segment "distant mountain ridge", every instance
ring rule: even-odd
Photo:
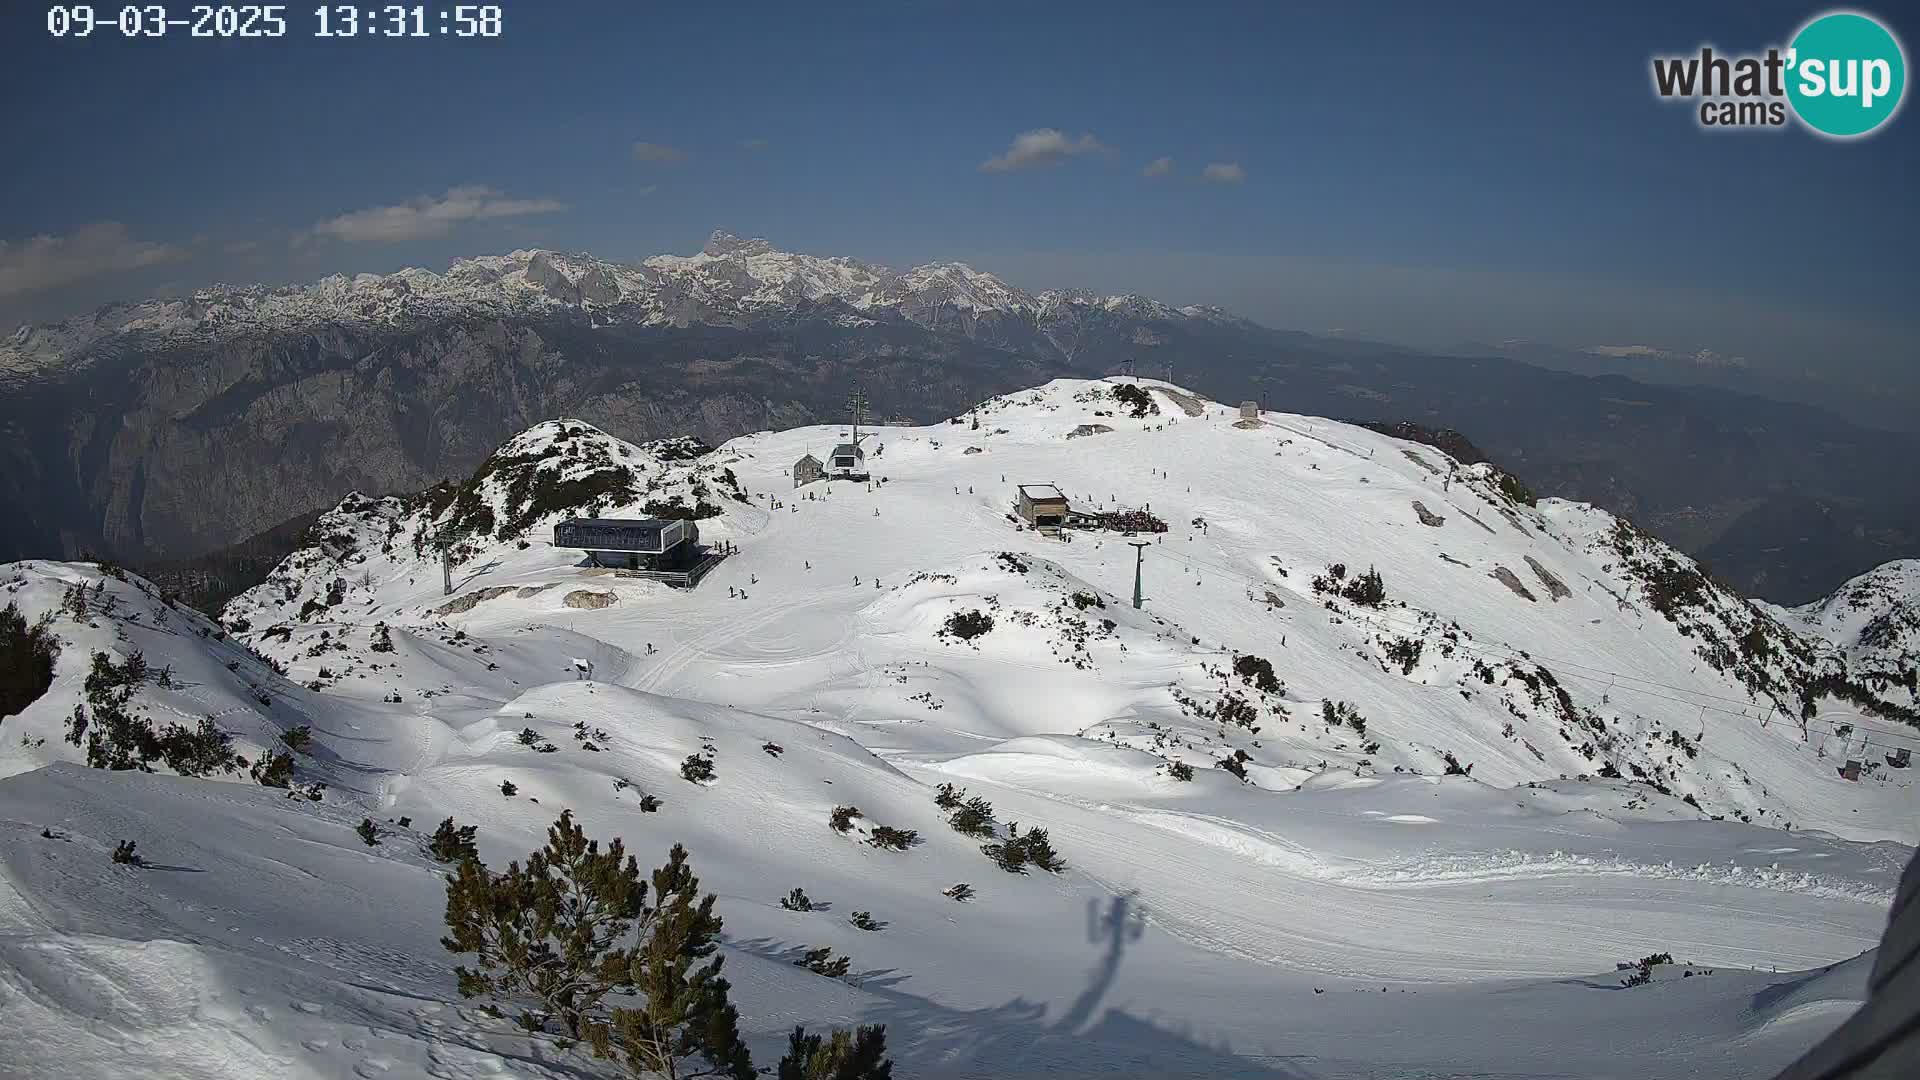
[[[309,285],[275,287],[213,285],[183,298],[112,304],[59,324],[22,326],[0,344],[0,378],[22,378],[104,358],[95,347],[119,337],[155,344],[222,342],[257,334],[335,326],[402,329],[446,319],[583,315],[593,323],[682,328],[696,324],[750,325],[805,312],[851,326],[891,317],[964,336],[1011,340],[1010,328],[1038,331],[1071,358],[1075,317],[1093,309],[1145,320],[1201,319],[1225,323],[1244,322],[1214,307],[1176,308],[1136,294],[1104,295],[1058,289],[1031,293],[960,262],[928,263],[903,271],[843,257],[826,257],[778,251],[764,238],[743,239],[721,231],[692,256],[658,255],[634,265],[538,249],[458,260],[444,274],[411,267],[388,274],[331,275]]]

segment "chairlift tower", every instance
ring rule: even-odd
[[[1136,549],[1136,571],[1132,602],[1134,608],[1139,610],[1142,606],[1142,565],[1144,554],[1144,549],[1149,546],[1148,542],[1142,541],[1128,541],[1129,545]]]

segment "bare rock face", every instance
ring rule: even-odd
[[[1444,516],[1437,515],[1428,510],[1421,501],[1416,500],[1412,502],[1412,507],[1416,514],[1419,521],[1422,525],[1433,527],[1443,527],[1445,520]]]
[[[617,603],[617,596],[610,592],[603,592],[581,589],[569,592],[562,600],[566,607],[578,609],[603,609]]]
[[[1504,566],[1496,566],[1489,576],[1503,584],[1518,596],[1530,602],[1537,602],[1536,598],[1526,587],[1516,574]]]
[[[1572,596],[1571,591],[1560,578],[1530,556],[1524,556],[1534,574],[1547,589],[1550,597],[1553,601]]]
[[[485,588],[457,597],[434,609],[434,613],[441,616],[468,612],[481,603],[515,591],[513,585]]]

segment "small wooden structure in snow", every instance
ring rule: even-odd
[[[1261,411],[1258,403],[1254,401],[1242,401],[1239,406],[1239,415],[1241,420],[1259,420]]]
[[[822,462],[808,452],[792,466],[793,487],[797,487],[824,479],[826,475]]]
[[[1858,781],[1860,775],[1862,763],[1858,760],[1848,760],[1843,768],[1838,771],[1844,779],[1851,781]]]

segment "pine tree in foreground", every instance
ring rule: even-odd
[[[828,1037],[807,1033],[804,1027],[797,1026],[790,1035],[788,1050],[779,1063],[775,1076],[776,1080],[892,1080],[892,1062],[885,1057],[885,1025],[862,1026],[855,1030],[837,1029]]]
[[[667,863],[652,873],[651,889],[617,837],[602,852],[567,812],[549,829],[547,846],[496,875],[476,859],[464,860],[447,886],[447,950],[476,954],[475,968],[456,967],[461,994],[517,1002],[520,1024],[529,1031],[559,1030],[598,1057],[619,1059],[636,1076],[751,1078],[755,1075],[715,952],[721,925],[711,893],[701,898],[683,846],[674,845]],[[640,1002],[632,1007],[608,1007],[605,997],[616,992]]]

